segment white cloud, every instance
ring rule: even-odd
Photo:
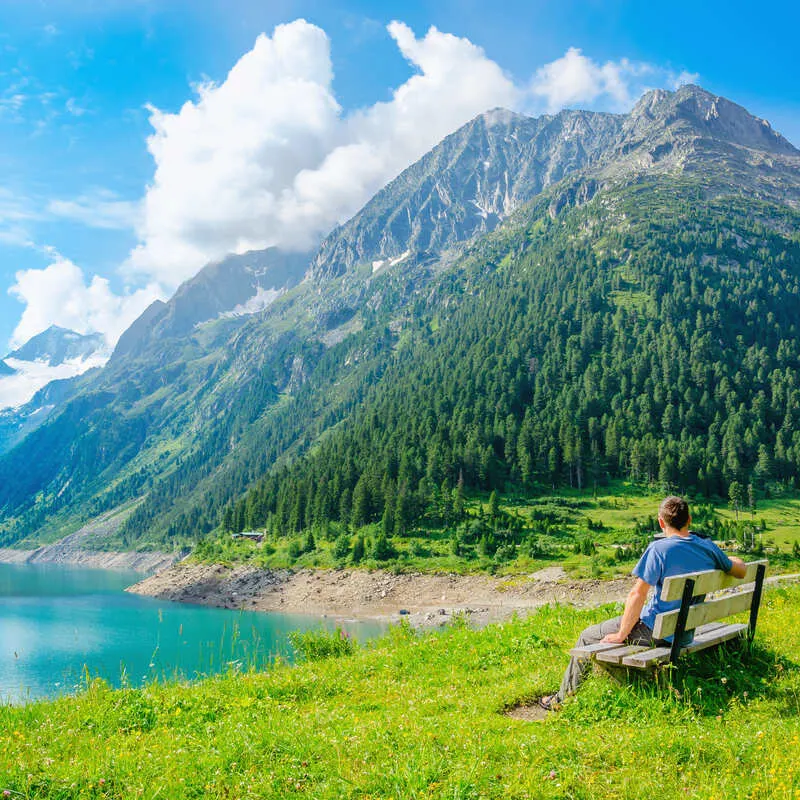
[[[16,283],[8,291],[26,306],[12,336],[11,347],[19,346],[52,325],[58,325],[83,334],[97,332],[104,334],[109,347],[113,347],[120,335],[154,299],[163,298],[163,291],[154,283],[143,288],[120,295],[114,294],[107,279],[95,275],[88,283],[82,270],[68,259],[54,253],[54,261],[45,268],[20,271],[15,274]]]
[[[51,200],[47,206],[47,211],[52,215],[78,222],[89,227],[104,229],[132,229],[137,226],[140,216],[140,204],[120,199],[114,192],[99,188],[86,193],[72,200]]]
[[[42,362],[26,362],[8,358],[6,363],[17,371],[14,375],[0,376],[0,410],[11,407],[18,407],[30,401],[35,393],[51,381],[73,377],[95,367],[103,366],[108,361],[108,355],[98,353],[83,359],[71,359],[53,367]]]
[[[69,97],[66,101],[64,107],[67,113],[74,117],[80,117],[87,113],[87,109],[80,105],[79,101],[73,97]]]
[[[141,245],[130,255],[130,270],[159,278],[172,287],[195,272],[208,260],[228,253],[263,247],[281,238],[278,208],[282,196],[301,169],[320,162],[338,134],[339,107],[330,89],[332,77],[328,39],[322,30],[303,21],[277,26],[272,37],[259,36],[252,50],[243,56],[220,85],[209,83],[199,87],[197,101],[186,103],[176,115],[152,109],[150,120],[155,130],[147,145],[156,163],[155,177],[145,196]]]
[[[431,28],[421,40],[403,23],[392,23],[388,29],[404,56],[419,72],[394,91],[392,99],[344,117],[331,89],[332,76],[328,38],[320,28],[300,20],[276,28],[272,37],[260,36],[253,49],[242,57],[222,83],[201,85],[198,98],[173,115],[152,108],[151,119],[155,132],[147,143],[156,163],[155,178],[146,195],[140,246],[132,253],[127,268],[175,286],[213,258],[275,244],[295,250],[310,247],[334,225],[350,216],[378,189],[447,134],[489,106],[514,104],[518,93],[511,80],[473,43]]]
[[[530,92],[533,98],[544,102],[547,111],[552,113],[567,107],[578,105],[589,107],[598,103],[603,107],[616,111],[627,111],[643,92],[652,86],[664,85],[675,87],[697,79],[697,75],[685,72],[676,75],[671,71],[647,63],[631,61],[625,58],[601,64],[584,55],[580,49],[572,47],[563,56],[537,69],[530,84]]]

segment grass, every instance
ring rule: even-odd
[[[800,795],[800,667],[800,586],[766,592],[755,646],[734,646],[688,659],[664,686],[641,680],[623,688],[601,674],[592,678],[562,712],[541,722],[524,722],[504,716],[503,710],[556,687],[567,660],[566,652],[581,628],[614,611],[609,608],[584,613],[565,607],[548,607],[527,618],[475,631],[460,623],[442,632],[421,634],[400,626],[366,648],[332,648],[340,657],[312,658],[295,668],[280,665],[265,673],[230,674],[190,686],[174,684],[113,691],[97,681],[75,698],[0,709],[0,789],[22,798],[441,798],[641,798],[645,797],[726,798],[794,798]]]

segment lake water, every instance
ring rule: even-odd
[[[54,565],[0,565],[0,700],[15,703],[77,691],[87,675],[102,677],[116,687],[125,682],[133,686],[158,678],[177,676],[191,678],[223,671],[232,665],[264,667],[274,656],[293,657],[287,634],[291,631],[323,627],[332,630],[337,626],[333,620],[308,616],[234,611],[171,602],[125,593],[124,588],[141,579],[141,574]],[[359,640],[374,637],[386,628],[379,623],[353,622],[342,626]]]

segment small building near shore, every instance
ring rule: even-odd
[[[264,532],[248,531],[238,532],[232,533],[232,538],[235,539],[243,538],[258,543],[262,543],[264,536]]]

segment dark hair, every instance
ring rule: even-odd
[[[689,519],[689,507],[687,502],[682,498],[675,496],[668,496],[662,502],[659,508],[659,517],[664,521],[667,526],[680,531],[687,523]]]

